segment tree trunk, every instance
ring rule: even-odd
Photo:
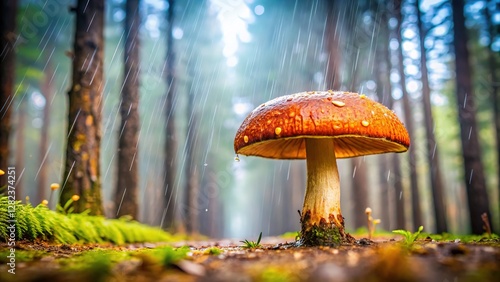
[[[408,155],[409,159],[410,185],[411,192],[412,214],[413,228],[415,232],[419,227],[423,225],[418,182],[416,155],[416,142],[412,142],[411,146],[410,146]],[[404,70],[403,58],[403,51],[401,47],[398,50],[398,71],[400,75],[400,82],[403,94],[402,98],[404,113],[405,125],[412,140],[416,138],[414,127],[414,123],[413,112],[406,86],[406,78]],[[396,30],[396,34],[399,46],[402,46],[402,23],[403,19],[401,9],[402,1],[400,0],[395,1],[395,15],[398,22]]]
[[[41,129],[39,148],[39,169],[37,177],[37,181],[38,199],[41,201],[45,199],[49,201],[51,200],[46,197],[49,195],[50,187],[48,183],[47,170],[49,163],[48,156],[49,158],[49,144],[50,114],[52,109],[51,105],[53,94],[53,89],[52,84],[54,72],[50,61],[49,60],[44,71],[44,79],[41,88],[41,92],[45,99],[45,103],[43,111],[43,123]]]
[[[140,58],[139,54],[140,46],[138,35],[140,22],[139,5],[139,0],[126,0],[126,7],[125,30],[126,33],[124,59],[124,76],[120,107],[121,125],[119,134],[118,155],[118,171],[117,184],[115,192],[115,203],[117,206],[116,217],[128,215],[137,220],[139,211],[137,194],[139,189],[138,158],[139,145],[138,136],[140,128],[139,111],[139,94]]]
[[[487,5],[484,9],[486,18],[486,22],[488,26],[488,30],[490,41],[488,47],[488,57],[491,88],[492,93],[491,94],[492,99],[495,128],[495,136],[497,148],[497,178],[500,183],[500,97],[499,89],[500,83],[497,72],[497,60],[498,54],[495,55],[493,48],[494,39],[496,35],[494,24]],[[498,186],[498,202],[500,205],[500,184]],[[497,234],[500,230],[500,221],[499,224],[497,227]],[[500,220],[500,213],[498,219]]]
[[[287,231],[294,231],[299,230],[300,226],[300,217],[298,212],[302,207],[303,201],[305,193],[306,181],[305,177],[306,175],[305,171],[306,171],[304,162],[298,161],[291,161],[290,165],[289,180],[290,185],[288,185],[286,193],[290,194],[290,207],[287,213],[287,220],[288,224],[286,226]]]
[[[16,175],[16,200],[20,200],[23,201],[25,196],[28,194],[24,194],[23,177],[26,168],[25,163],[25,150],[26,152],[25,143],[26,137],[25,133],[26,127],[26,104],[28,101],[24,99],[19,99],[19,106],[17,110],[17,124],[15,127],[15,135],[17,140],[16,145],[15,159]],[[36,195],[33,199],[29,200],[36,205],[42,201]]]
[[[434,125],[430,97],[430,91],[426,61],[425,36],[425,30],[422,22],[422,18],[419,6],[419,1],[416,1],[417,19],[418,20],[420,45],[420,62],[422,89],[422,96],[424,113],[427,151],[427,161],[429,166],[430,172],[434,211],[436,232],[441,233],[448,231],[446,215],[446,205],[443,185],[439,160],[439,154],[436,139],[434,133]]]
[[[386,157],[388,162],[387,181],[388,190],[386,195],[387,201],[391,201],[391,188],[394,188],[393,198],[395,218],[395,221],[388,217],[389,222],[382,225],[386,228],[389,227],[389,229],[405,229],[405,209],[403,193],[403,187],[401,179],[400,156],[397,154],[393,154]],[[392,87],[390,79],[390,75],[392,67],[390,57],[389,44],[390,40],[389,19],[394,8],[391,0],[386,5],[387,12],[382,13],[380,21],[380,31],[382,38],[382,45],[380,49],[382,62],[380,65],[381,71],[379,71],[381,81],[383,85],[384,92],[380,101],[390,109],[394,109],[394,99],[392,96]],[[385,217],[390,215],[386,214],[391,211],[387,208],[384,208]],[[390,179],[394,180],[389,182]],[[395,223],[395,225],[390,223]]]
[[[0,176],[0,187],[7,184],[9,148],[9,138],[11,130],[11,110],[14,97],[13,89],[15,81],[15,55],[14,46],[17,36],[15,32],[16,26],[17,4],[18,0],[5,0],[0,2],[0,85],[0,169],[4,171],[6,175]]]
[[[401,179],[400,163],[399,156],[387,155],[382,155],[377,157],[379,164],[378,169],[380,193],[379,194],[379,211],[381,222],[381,227],[386,230],[392,229],[395,225],[400,226],[405,225],[403,190]],[[380,19],[376,19],[380,27],[379,36],[381,37],[378,43],[374,60],[377,60],[378,68],[376,71],[377,93],[378,101],[390,109],[393,109],[392,87],[390,80],[391,64],[389,53],[389,48],[390,32],[388,24],[390,13],[388,9],[392,9],[392,3],[378,3],[376,9],[387,9],[380,15]],[[395,220],[390,216],[395,214]],[[392,197],[396,201],[390,201]],[[391,196],[398,195],[395,197]]]
[[[366,227],[367,218],[364,210],[368,207],[368,193],[367,189],[368,185],[367,165],[366,165],[364,157],[357,157],[350,160],[352,171],[352,197],[354,221],[354,228],[356,229],[364,226]]]
[[[389,180],[390,176],[389,155],[380,155],[377,160],[378,164],[379,185],[380,189],[379,194],[379,209],[378,213],[381,220],[380,226],[385,230],[390,230],[391,226],[391,209],[393,208],[390,201],[390,191],[391,189]],[[377,214],[376,210],[374,214]]]
[[[392,166],[389,162],[389,155],[380,155],[377,160],[379,163],[378,170],[380,191],[379,195],[381,227],[385,230],[389,230],[391,227],[391,220],[390,213],[391,215],[390,194],[391,186],[389,180],[391,173],[391,168]],[[378,101],[387,107],[392,108],[391,86],[389,78],[389,67],[387,64],[387,60],[382,59],[379,64],[379,68],[377,72],[377,91]],[[379,47],[377,51],[377,58],[383,58],[386,56],[385,52],[387,48],[388,40],[383,40],[383,46]],[[381,20],[381,25],[386,26],[385,20]]]
[[[196,59],[192,59],[188,66],[190,78],[191,78],[188,96],[186,116],[188,123],[186,141],[185,170],[186,183],[185,192],[185,223],[187,234],[195,234],[199,233],[199,207],[198,203],[199,197],[199,161],[197,158],[197,150],[198,116],[195,106],[195,86],[194,77],[196,74],[195,69]]]
[[[484,212],[490,220],[492,218],[490,213],[486,186],[481,159],[481,151],[478,137],[472,81],[471,65],[469,61],[469,53],[467,47],[468,38],[465,26],[464,5],[464,0],[452,0],[454,31],[454,40],[456,76],[456,85],[457,103],[461,134],[462,151],[464,166],[464,175],[468,198],[470,219],[473,234],[482,234],[484,231],[481,216]]]
[[[340,70],[340,66],[342,57],[340,44],[340,40],[339,36],[341,31],[337,32],[337,27],[340,31],[343,25],[337,26],[338,21],[339,23],[338,15],[340,12],[339,5],[339,1],[326,1],[326,7],[328,10],[326,27],[325,31],[326,39],[326,48],[329,56],[326,76],[325,74],[326,86],[330,89],[339,90],[341,85]]]
[[[175,81],[175,55],[172,32],[174,24],[174,18],[175,0],[168,0],[169,6],[167,13],[167,39],[166,70],[166,81],[168,85],[165,100],[166,127],[165,128],[165,153],[164,168],[165,172],[164,181],[164,195],[162,223],[161,224],[163,228],[173,230],[175,226],[177,193],[175,183],[175,177],[177,169],[176,158],[177,144],[176,140],[175,117],[176,88]]]
[[[351,158],[350,161],[352,176],[351,187],[353,208],[352,213],[354,218],[353,222],[355,230],[366,225],[366,219],[365,209],[369,206],[368,201],[368,168],[365,162],[365,157],[358,157],[356,158]],[[360,70],[356,64],[357,60],[354,56],[351,59],[353,67],[350,89],[352,91],[358,91],[358,78]],[[357,57],[357,52],[355,53]]]
[[[103,208],[101,194],[100,155],[102,94],[104,86],[103,77],[103,56],[104,48],[103,44],[104,4],[103,0],[88,1],[84,0],[78,0],[76,8],[76,24],[74,44],[73,77],[72,87],[69,91],[68,130],[65,167],[60,202],[63,206],[74,195],[79,195],[81,199],[73,204],[75,212],[80,212],[89,209],[91,214],[103,215]]]

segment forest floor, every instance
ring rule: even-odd
[[[403,245],[402,237],[386,235],[376,237],[373,241],[357,236],[356,244],[337,247],[296,247],[293,238],[269,237],[262,240],[260,248],[245,248],[243,242],[229,240],[180,242],[168,245],[156,244],[134,244],[123,246],[108,244],[66,245],[41,242],[16,242],[16,255],[15,274],[9,273],[9,247],[4,243],[0,243],[0,281],[84,281],[88,282],[107,281],[352,281],[500,281],[500,239],[485,239],[464,243],[460,239],[435,241],[429,238],[420,239],[409,245]]]

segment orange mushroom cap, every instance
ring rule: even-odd
[[[330,91],[314,91],[297,93],[276,98],[265,103],[253,110],[243,122],[236,134],[234,142],[234,149],[237,154],[258,156],[276,159],[306,159],[305,138],[333,138],[336,158],[347,158],[351,157],[392,152],[406,152],[411,143],[408,132],[395,113],[383,105],[357,93]]]

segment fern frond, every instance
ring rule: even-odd
[[[39,239],[55,241],[61,243],[70,244],[78,242],[85,243],[90,243],[111,242],[117,244],[121,244],[139,242],[165,242],[174,240],[174,237],[160,229],[142,224],[129,218],[113,219],[109,219],[99,216],[90,216],[87,211],[79,214],[72,213],[66,214],[70,207],[66,205],[66,210],[58,204],[58,209],[65,213],[55,212],[42,205],[34,207],[30,204],[23,204],[19,201],[15,201],[15,218],[10,218],[8,210],[9,203],[7,196],[0,196],[0,241],[7,241],[9,234],[8,226],[11,219],[16,219],[16,236],[19,241],[23,239],[30,240]]]

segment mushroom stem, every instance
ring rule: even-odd
[[[301,242],[306,245],[338,245],[346,241],[350,241],[351,236],[344,233],[344,223],[340,207],[340,182],[336,160],[333,140],[329,138],[308,138],[306,141],[307,167],[307,185],[303,208],[301,216]]]

